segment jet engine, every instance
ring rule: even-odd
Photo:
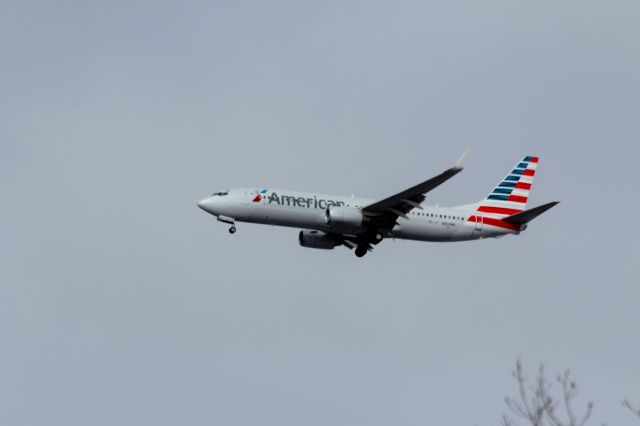
[[[361,210],[357,208],[332,206],[327,208],[325,215],[325,224],[333,229],[346,231],[349,230],[355,230],[364,225],[365,219]]]
[[[333,249],[341,243],[335,238],[321,231],[313,230],[302,230],[299,234],[299,242],[301,246],[309,248],[322,249],[329,250]]]

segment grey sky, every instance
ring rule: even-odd
[[[596,401],[595,420],[615,425],[634,424],[619,402],[625,395],[640,402],[639,283],[638,181],[640,86],[640,3],[633,1],[503,1],[179,2],[4,1],[0,3],[0,186],[4,201],[0,210],[0,425],[497,425],[505,395],[515,393],[510,371],[518,355],[530,370],[543,360],[552,372],[571,366],[580,386],[579,404]],[[197,199],[230,186],[277,187],[382,198],[448,167],[468,145],[474,149],[466,170],[428,196],[429,203],[461,204],[479,199],[526,153],[542,157],[530,204],[563,201],[518,237],[450,245],[387,241],[362,260],[346,250],[327,252],[298,248],[295,230],[241,224],[235,237],[195,206]]]

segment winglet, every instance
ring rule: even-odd
[[[471,148],[467,148],[462,155],[458,160],[453,167],[453,169],[459,171],[463,170]]]

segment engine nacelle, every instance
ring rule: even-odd
[[[341,243],[333,237],[321,231],[313,230],[302,230],[299,234],[299,242],[301,246],[309,248],[321,249],[330,250],[334,248]]]
[[[337,206],[330,206],[325,213],[325,224],[333,229],[346,231],[347,230],[356,230],[364,225],[365,219],[361,210],[357,208]]]

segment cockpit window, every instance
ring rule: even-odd
[[[213,193],[212,196],[225,196],[229,194],[229,191],[228,190],[226,191]]]

